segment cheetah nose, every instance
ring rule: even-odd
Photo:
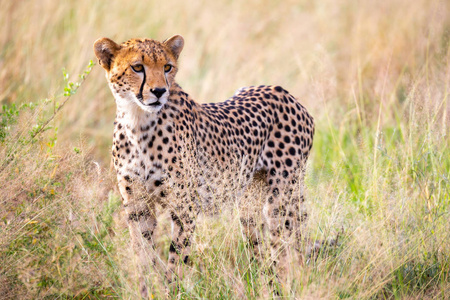
[[[164,88],[157,88],[149,90],[159,99],[166,91],[166,89]]]

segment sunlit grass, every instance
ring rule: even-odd
[[[125,5],[122,1],[92,2],[82,0],[75,2],[39,1],[7,1],[2,3],[0,37],[0,101],[2,105],[0,126],[0,298],[104,298],[133,299],[139,296],[135,263],[119,195],[109,161],[115,105],[100,68],[95,66],[89,77],[50,122],[41,129],[57,110],[69,80],[76,81],[94,55],[91,46],[98,37],[106,36],[120,42],[133,37],[149,37],[162,40],[174,34],[182,34],[186,42],[180,61],[179,83],[199,102],[224,100],[242,85],[280,84],[299,98],[315,118],[316,132],[306,179],[306,192],[309,220],[305,228],[311,238],[327,240],[340,233],[339,246],[320,252],[316,260],[302,261],[294,256],[288,278],[282,289],[287,298],[376,299],[447,299],[450,294],[450,230],[449,226],[450,184],[449,90],[450,86],[450,5],[444,1],[302,1],[215,1],[136,3]],[[199,220],[192,249],[192,261],[181,284],[179,298],[270,298],[269,275],[263,271],[270,261],[264,257],[261,265],[251,260],[251,250],[243,234],[239,218],[242,211],[232,200],[229,211],[214,217],[205,216]],[[156,244],[162,263],[167,259],[170,224],[162,213]],[[155,269],[147,278],[155,299],[165,296],[164,273]],[[73,76],[64,78],[63,67]],[[259,193],[250,191],[256,201]]]

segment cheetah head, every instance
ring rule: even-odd
[[[101,38],[94,42],[94,52],[98,59],[101,66],[105,69],[108,82],[111,90],[116,100],[117,106],[126,109],[139,109],[151,113],[157,113],[168,100],[169,91],[177,71],[177,61],[185,43],[181,36],[176,35],[161,43],[159,41],[148,39],[132,39],[120,45],[107,38]]]

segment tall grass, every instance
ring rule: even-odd
[[[92,45],[97,37],[107,36],[119,42],[134,37],[149,37],[162,40],[174,34],[184,35],[186,44],[181,57],[178,81],[198,102],[219,101],[229,97],[238,87],[259,84],[280,84],[301,100],[315,118],[316,132],[306,180],[306,195],[309,217],[306,229],[312,238],[327,239],[343,231],[338,246],[324,251],[314,260],[294,261],[283,294],[290,298],[443,299],[450,297],[450,214],[450,103],[450,5],[448,1],[405,0],[383,1],[252,1],[138,2],[127,6],[121,1],[3,1],[0,16],[0,99],[2,106],[0,121],[0,298],[134,298],[139,295],[134,260],[109,158],[115,105],[105,82],[103,71],[97,66],[77,90],[67,83],[80,80],[74,76],[62,76],[62,66],[74,74],[82,74],[88,61],[93,58]],[[240,207],[232,207],[231,212],[201,219],[196,231],[191,264],[182,283],[179,298],[268,298],[270,276],[261,271],[264,267],[251,260],[249,246],[244,238],[239,220]],[[164,260],[167,256],[169,225],[162,214],[157,242],[158,255]],[[164,297],[163,276],[156,270],[148,276],[154,298]],[[249,192],[254,199],[259,199],[258,189]],[[68,94],[72,94],[62,109],[58,109]]]

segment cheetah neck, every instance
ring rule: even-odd
[[[139,129],[143,126],[146,126],[150,124],[155,124],[157,117],[157,113],[154,114],[142,111],[138,106],[132,106],[134,107],[129,107],[125,109],[117,107],[116,118],[116,124],[120,124],[125,130],[129,139],[133,140],[134,139],[139,139],[139,136],[142,131]]]

